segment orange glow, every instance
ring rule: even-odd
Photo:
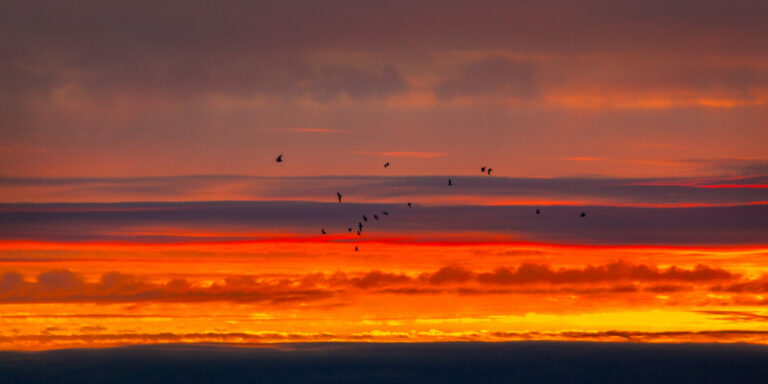
[[[8,349],[34,349],[105,346],[153,342],[406,341],[480,340],[489,341],[533,339],[667,342],[717,341],[768,343],[768,327],[759,317],[768,294],[752,289],[768,271],[768,248],[764,246],[719,247],[564,245],[523,242],[455,241],[416,241],[393,237],[356,241],[358,253],[346,237],[298,237],[289,234],[273,240],[242,242],[189,242],[184,244],[0,242],[0,276],[7,290],[2,302],[0,347]],[[7,289],[14,280],[13,270],[19,272],[23,283]],[[513,280],[498,282],[506,273],[513,273]]]

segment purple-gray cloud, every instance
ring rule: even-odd
[[[445,188],[446,176],[318,176],[296,177],[258,177],[235,175],[212,175],[165,177],[113,178],[0,178],[0,192],[4,192],[6,202],[86,202],[95,198],[105,202],[148,201],[239,200],[306,200],[324,202],[335,201],[337,191],[343,191],[348,202],[394,200],[428,204],[450,198],[453,204],[471,203],[474,199],[548,201],[587,201],[594,205],[737,205],[768,201],[768,188],[715,188],[719,186],[768,186],[768,176],[758,174],[732,177],[694,178],[526,178],[471,176],[453,176],[454,188]],[[705,162],[708,166],[734,170],[735,165],[730,162],[720,166],[715,162]],[[759,162],[750,162],[744,171],[749,172],[756,166],[766,166]]]
[[[5,59],[0,68],[2,89],[13,94],[40,92],[73,83],[100,93],[131,89],[174,94],[213,92],[286,96],[308,95],[323,102],[345,94],[354,98],[383,97],[408,89],[397,69],[385,62],[375,68],[360,68],[351,63],[324,66],[315,59],[316,53],[345,52],[395,58],[399,52],[426,62],[432,52],[500,50],[561,55],[596,53],[625,54],[629,51],[679,55],[683,53],[766,56],[768,29],[760,16],[768,12],[763,1],[720,2],[716,1],[651,1],[618,5],[611,1],[595,0],[575,4],[561,0],[538,2],[414,2],[394,1],[372,3],[352,1],[341,1],[296,5],[278,1],[240,1],[224,4],[170,1],[160,2],[83,1],[63,2],[42,1],[4,2],[0,21],[1,53]],[[444,79],[436,88],[438,96],[448,98],[486,93],[528,98],[536,93],[531,63],[499,59],[483,59]],[[768,79],[765,73],[740,64],[729,67],[676,68],[672,65],[644,69],[657,74],[649,79],[642,71],[624,77],[624,83],[662,83],[694,89],[733,88],[744,90]],[[562,73],[562,66],[548,75]]]
[[[646,244],[671,245],[764,244],[768,234],[768,205],[685,208],[645,208],[582,206],[542,206],[542,215],[536,215],[532,206],[487,206],[453,205],[405,207],[404,203],[398,204],[374,204],[287,202],[209,202],[163,203],[55,204],[0,204],[0,240],[81,241],[186,242],[195,239],[173,234],[144,232],[166,228],[170,230],[266,232],[282,231],[310,237],[318,235],[321,227],[333,235],[348,234],[347,227],[355,227],[365,213],[371,220],[365,226],[363,240],[394,234],[407,234],[417,241],[435,240],[435,233],[486,233],[493,236],[500,235],[510,240],[594,244]],[[259,240],[259,237],[224,235],[212,235],[207,241]],[[391,213],[375,222],[371,216],[385,210]],[[578,217],[581,211],[587,211],[587,218]]]

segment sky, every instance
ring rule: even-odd
[[[174,343],[253,343],[349,341],[415,342],[515,340],[768,343],[768,13],[765,1],[450,1],[224,2],[0,1],[0,245],[0,349],[27,350]]]

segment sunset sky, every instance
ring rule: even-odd
[[[329,341],[427,342],[520,340],[768,343],[768,2],[762,1],[417,1],[234,1],[230,2],[0,1],[0,349],[28,350],[189,342],[263,343]],[[364,213],[368,219],[360,236],[355,233]]]

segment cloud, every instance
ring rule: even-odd
[[[554,284],[593,283],[611,281],[674,281],[695,282],[725,280],[731,279],[736,276],[725,270],[698,265],[692,270],[681,269],[674,266],[662,270],[644,265],[634,265],[622,262],[617,262],[600,266],[588,266],[583,269],[565,269],[553,270],[549,266],[540,264],[524,264],[516,269],[500,268],[490,273],[483,273],[478,276],[480,283],[501,285],[539,283],[544,282]]]
[[[321,177],[314,187],[327,190],[325,203],[295,201],[68,204],[0,204],[0,240],[16,240],[54,242],[118,241],[132,244],[287,240],[280,233],[289,234],[294,241],[348,241],[347,227],[356,225],[362,212],[374,213],[386,210],[391,214],[370,225],[362,240],[392,241],[398,237],[402,242],[453,241],[469,237],[475,241],[527,241],[576,244],[646,244],[669,245],[696,244],[702,245],[763,244],[768,234],[768,205],[746,205],[717,207],[657,208],[582,206],[543,206],[541,215],[535,215],[535,207],[510,205],[492,206],[452,204],[406,208],[405,201],[420,202],[415,196],[393,198],[403,201],[398,203],[364,204],[348,202],[340,205],[335,201],[335,192],[340,189],[348,200],[356,200],[356,187],[326,187]],[[402,190],[400,196],[410,195],[407,189],[438,189],[432,185],[421,187],[422,180],[373,179],[366,184],[375,190],[377,183],[390,184],[391,191]],[[737,195],[761,192],[757,189],[742,188],[738,191],[674,186],[631,186],[627,189],[698,190]],[[333,236],[317,240],[315,235],[322,226]],[[467,180],[455,179],[454,190],[460,191]],[[443,179],[429,179],[430,183],[445,183]],[[295,185],[312,185],[302,179]],[[581,211],[589,212],[586,218],[578,217]],[[521,181],[522,187],[538,184]],[[478,180],[469,182],[481,186],[483,182]],[[562,188],[576,183],[564,182]]]
[[[463,68],[457,77],[444,80],[436,86],[435,93],[439,98],[448,99],[478,96],[482,97],[495,96],[524,99],[528,99],[537,95],[538,91],[535,79],[536,66],[533,62],[511,60],[504,58],[489,58],[469,65]]]
[[[699,51],[721,56],[739,54],[757,56],[768,54],[761,39],[768,31],[758,17],[766,7],[758,1],[744,1],[728,6],[715,2],[682,1],[673,5],[656,0],[618,8],[602,0],[592,0],[575,5],[563,0],[542,1],[535,4],[476,1],[470,6],[456,2],[423,1],[417,5],[391,1],[383,11],[379,5],[341,1],[297,7],[271,0],[218,4],[210,10],[174,1],[150,7],[142,3],[96,2],[86,0],[43,6],[10,3],[0,17],[1,32],[8,40],[0,54],[6,59],[0,69],[0,83],[9,94],[46,93],[69,83],[105,95],[116,89],[156,93],[172,92],[178,96],[217,91],[230,94],[288,96],[306,95],[322,103],[345,95],[355,99],[382,98],[408,89],[401,75],[390,64],[377,69],[362,69],[353,58],[369,56],[368,62],[385,57],[404,57],[428,65],[441,61],[435,52],[512,52],[549,57],[575,57],[592,54],[617,54],[616,64],[627,67],[635,62],[620,59],[630,45],[642,57],[676,54],[686,59]],[[456,76],[441,80],[434,91],[441,98],[481,95],[528,98],[537,94],[531,62],[495,55],[466,65]],[[624,86],[657,84],[706,90],[726,86],[742,89],[766,79],[764,72],[742,67],[697,70],[685,65],[679,70],[672,63],[660,68],[645,63],[613,80],[609,71],[592,71],[572,65],[557,65],[551,77],[572,66],[587,75],[597,72]],[[327,63],[328,52],[338,52],[342,62]]]
[[[423,353],[437,359],[449,358],[451,353],[465,354],[469,348],[472,359],[495,360],[502,354],[504,363],[509,365],[509,356],[527,356],[532,362],[556,356],[562,358],[573,354],[593,360],[596,352],[614,355],[617,349],[622,350],[622,357],[636,353],[641,356],[668,354],[679,364],[679,356],[711,356],[715,348],[730,357],[744,354],[748,348],[753,354],[760,350],[760,357],[754,356],[750,360],[761,361],[765,350],[758,346],[746,347],[742,345],[732,349],[720,343],[764,343],[768,337],[768,331],[751,329],[741,330],[663,331],[631,331],[617,330],[595,331],[521,331],[517,332],[467,331],[445,331],[438,329],[416,332],[374,330],[356,333],[262,331],[258,332],[174,332],[152,333],[86,332],[78,334],[56,334],[48,333],[7,336],[0,334],[0,345],[24,346],[105,346],[145,344],[138,349],[80,350],[79,354],[116,354],[124,357],[111,359],[125,365],[127,355],[137,353],[145,356],[160,352],[170,352],[177,356],[184,351],[203,354],[200,361],[211,361],[210,351],[224,347],[240,361],[246,355],[252,356],[242,361],[254,362],[255,358],[268,356],[271,364],[283,356],[290,359],[288,366],[295,367],[298,355],[311,359],[314,365],[331,355],[348,360],[363,357],[368,367],[376,356],[397,356],[397,361],[410,361]],[[475,344],[423,343],[406,347],[390,343],[386,346],[367,343],[363,345],[352,343],[361,340],[385,342],[398,340],[423,341],[513,341],[528,340],[614,342],[609,344],[589,345],[589,354],[582,350],[583,344],[574,345],[543,343],[508,344],[492,343]],[[650,346],[615,344],[629,341],[635,343],[676,343]],[[733,361],[728,361],[728,378],[733,378]],[[703,345],[679,344],[679,343],[717,343],[720,345]],[[276,344],[270,348],[262,343],[299,343],[295,344]],[[333,343],[311,344],[329,341],[346,341],[346,343]],[[241,348],[253,343],[260,348]],[[498,353],[507,349],[518,352]],[[60,364],[53,364],[50,366],[67,366]],[[272,355],[279,350],[280,356]],[[171,344],[164,347],[156,344]],[[2,352],[7,356],[13,352]]]
[[[581,204],[653,207],[681,207],[701,205],[735,205],[766,201],[765,191],[758,188],[737,188],[726,190],[705,187],[713,185],[768,185],[768,176],[757,174],[737,174],[731,176],[696,178],[601,178],[577,177],[545,178],[455,176],[457,188],[449,190],[443,187],[445,176],[347,176],[259,177],[239,175],[208,175],[165,177],[119,178],[0,178],[0,190],[6,202],[30,202],[31,196],[37,198],[31,202],[81,202],[86,193],[95,202],[150,201],[253,200],[305,200],[326,201],[327,196],[334,196],[339,187],[359,201],[423,200],[443,202],[449,197],[452,204],[470,204],[477,203],[500,204],[506,201],[536,201],[540,204],[577,201]],[[381,152],[353,151],[353,153],[383,157],[403,157],[436,158],[447,154],[439,152]],[[711,162],[696,162],[702,166],[721,169],[727,165],[713,166]]]
[[[755,0],[726,5],[713,1],[668,3],[657,0],[619,7],[604,0],[590,0],[576,4],[563,0],[510,4],[488,0],[469,3],[426,1],[411,5],[397,0],[383,5],[341,0],[297,7],[271,0],[231,2],[202,7],[175,1],[152,4],[78,0],[62,4],[6,4],[0,17],[0,58],[0,126],[15,128],[1,131],[3,175],[146,175],[212,173],[274,174],[269,161],[255,161],[255,154],[290,149],[305,161],[281,168],[282,174],[362,173],[366,163],[332,156],[368,142],[388,149],[407,141],[409,148],[451,153],[451,158],[426,167],[441,173],[486,156],[506,166],[509,175],[580,175],[586,173],[624,175],[707,173],[707,169],[683,170],[673,166],[650,167],[603,164],[560,164],[554,159],[576,155],[573,150],[589,151],[584,156],[648,158],[647,149],[635,147],[633,133],[640,129],[648,141],[684,146],[688,156],[706,156],[714,145],[722,156],[759,155],[768,83],[763,36],[768,32],[759,18],[766,6]],[[342,129],[350,135],[291,135],[286,128],[316,126]],[[613,108],[674,108],[670,111],[617,111]],[[496,99],[526,99],[501,108]],[[399,172],[414,174],[425,168],[413,167]]]
[[[768,321],[768,315],[765,315],[747,311],[739,311],[717,310],[703,310],[697,312],[702,314],[709,315],[720,320],[728,321],[733,322],[756,322],[754,321],[764,322]]]
[[[748,293],[763,293],[768,292],[768,276],[763,276],[763,277],[752,280],[737,282],[729,284],[715,286],[711,289],[716,292]]]
[[[334,292],[317,288],[307,289],[299,289],[285,285],[285,281],[275,280],[256,280],[251,277],[228,278],[222,283],[218,283],[208,287],[194,286],[184,278],[175,278],[163,283],[149,281],[145,277],[112,272],[104,274],[98,282],[88,283],[78,274],[65,269],[40,273],[35,282],[19,281],[17,272],[11,271],[4,273],[0,279],[0,301],[8,303],[43,302],[137,302],[150,301],[183,302],[220,301],[281,303],[318,300],[332,296]]]
[[[476,272],[457,266],[447,266],[435,271],[412,276],[376,270],[360,273],[346,273],[338,271],[332,274],[314,273],[297,276],[278,277],[251,275],[229,276],[210,285],[200,286],[184,278],[175,278],[161,282],[155,282],[144,276],[110,272],[103,274],[98,281],[88,282],[79,274],[66,270],[56,270],[39,273],[35,281],[25,281],[18,272],[9,271],[0,276],[0,302],[11,303],[40,302],[141,302],[146,301],[179,302],[225,301],[238,302],[293,303],[324,299],[362,291],[414,295],[454,292],[460,294],[486,295],[503,294],[570,293],[590,294],[599,293],[638,293],[637,283],[673,282],[678,283],[715,283],[730,280],[737,280],[739,276],[722,269],[698,265],[690,270],[674,266],[665,268],[616,262],[609,264],[579,268],[554,268],[541,264],[523,264],[517,267],[498,268],[492,272]],[[687,287],[653,285],[644,290],[654,292],[667,292],[691,289]],[[521,290],[496,290],[485,286],[506,286],[527,287]],[[571,286],[555,289],[538,287],[527,289],[530,285],[557,286]],[[604,287],[603,283],[622,283],[614,286]]]

